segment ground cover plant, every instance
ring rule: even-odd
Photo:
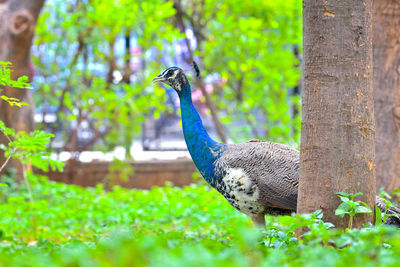
[[[398,229],[379,225],[366,224],[362,229],[352,229],[352,218],[360,213],[371,213],[373,209],[354,199],[358,194],[339,193],[342,203],[336,211],[337,215],[349,220],[348,229],[335,230],[319,210],[312,214],[275,217],[267,217],[265,229],[254,228],[248,218],[236,211],[218,194],[203,182],[182,188],[169,185],[148,190],[128,189],[99,185],[95,188],[85,188],[53,182],[29,172],[31,166],[44,169],[62,167],[61,162],[53,161],[45,147],[53,135],[64,141],[66,148],[77,133],[69,130],[68,124],[75,124],[76,131],[85,117],[96,138],[80,145],[72,142],[71,150],[82,151],[93,147],[96,142],[105,150],[122,144],[128,151],[133,138],[137,137],[148,113],[156,117],[168,108],[158,104],[162,97],[162,89],[151,86],[149,76],[162,65],[169,65],[173,53],[165,44],[188,40],[188,33],[179,31],[189,25],[197,43],[196,51],[190,53],[189,58],[200,57],[206,74],[219,74],[212,96],[223,124],[230,125],[236,120],[243,120],[245,126],[231,131],[228,136],[237,141],[251,135],[281,142],[298,143],[300,129],[299,90],[298,86],[301,43],[300,1],[280,1],[260,3],[245,1],[222,1],[216,8],[213,1],[205,1],[198,9],[195,1],[189,1],[182,6],[169,2],[145,1],[120,1],[118,6],[111,5],[116,1],[93,1],[52,1],[40,19],[33,52],[37,75],[35,100],[43,115],[55,108],[57,123],[48,125],[43,121],[39,128],[49,130],[51,134],[40,131],[30,133],[16,132],[0,122],[0,130],[10,142],[0,148],[7,158],[23,163],[23,183],[12,172],[0,177],[0,266],[249,266],[398,266],[400,261],[400,235]],[[27,87],[27,77],[12,82],[7,62],[0,62],[0,86]],[[17,107],[27,104],[2,93],[0,100]],[[255,127],[256,121],[253,111],[259,111],[264,118],[261,131]],[[392,215],[386,213],[391,203],[386,202],[386,212],[375,209],[378,220]],[[299,238],[295,233],[302,226],[310,230]],[[140,63],[137,68],[130,68],[130,57]],[[125,50],[114,51],[120,45],[125,44]],[[244,113],[235,114],[237,108]]]
[[[169,185],[165,187],[155,187],[151,190],[135,190],[116,187],[107,192],[101,184],[94,188],[85,188],[48,181],[43,177],[29,175],[34,203],[30,202],[29,192],[24,184],[16,184],[11,177],[4,175],[0,189],[0,266],[198,266],[202,265],[219,266],[226,264],[233,266],[275,266],[279,265],[298,266],[344,266],[349,264],[396,266],[400,260],[400,232],[395,228],[382,226],[375,228],[368,226],[362,229],[340,230],[331,230],[332,225],[321,220],[323,215],[320,211],[308,216],[267,217],[267,230],[261,230],[253,227],[250,220],[232,208],[224,199],[208,186],[200,184],[179,188]],[[301,226],[307,226],[312,230],[301,239],[295,237],[294,230]]]

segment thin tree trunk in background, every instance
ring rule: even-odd
[[[204,82],[202,77],[198,77],[196,85],[197,84],[205,98],[206,105],[210,111],[213,122],[218,135],[221,140],[221,142],[226,143],[227,141],[224,128],[222,124],[219,119],[217,112],[217,108],[206,90]],[[180,0],[174,2],[174,7],[177,12],[175,16],[177,21],[178,26],[181,28],[182,33],[186,35],[186,27],[185,23],[183,19],[183,14],[181,2]],[[191,48],[189,41],[187,37],[185,37],[185,43],[188,50],[189,56],[187,64],[192,64],[194,58],[194,54]],[[197,42],[200,42],[200,36],[196,35]],[[194,33],[199,32],[194,29]]]
[[[13,80],[24,75],[33,76],[33,67],[29,66],[30,58],[30,52],[34,31],[38,16],[44,4],[44,0],[0,0],[0,61],[8,61],[12,63],[12,71],[11,76]],[[0,101],[0,119],[9,127],[19,130],[30,131],[34,129],[33,110],[34,111],[32,97],[30,90],[14,88],[7,88],[2,92],[9,97],[14,97],[30,104],[29,106],[24,106],[20,108],[9,106],[5,101]],[[3,151],[0,151],[0,163],[5,161]],[[0,133],[0,143],[5,144],[6,140]],[[20,168],[16,163],[13,167]]]
[[[298,213],[311,213],[321,208],[324,214],[324,221],[332,222],[335,226],[343,228],[349,224],[347,215],[344,220],[334,214],[341,201],[335,194],[340,191],[350,193],[363,192],[362,196],[358,198],[373,208],[375,199],[374,146],[375,136],[373,106],[372,71],[372,31],[371,27],[372,13],[372,1],[364,0],[321,1],[309,0],[303,0],[303,41],[304,61],[303,70],[304,76],[303,97],[300,172],[299,192],[297,209]],[[353,227],[360,227],[365,223],[374,219],[371,214],[355,215]]]
[[[300,96],[301,94],[301,78],[300,78],[298,83],[292,90],[292,95],[295,96]],[[291,113],[292,111],[292,119],[295,119],[299,114],[299,109],[296,102],[292,102]],[[294,50],[293,52],[296,58],[301,62],[301,57],[298,44],[294,46]],[[297,136],[300,134],[299,130],[296,126],[296,124],[294,124],[292,129],[293,133],[292,136],[296,137]],[[299,65],[294,66],[297,68]]]
[[[386,191],[391,192],[395,189],[400,187],[400,1],[396,0],[374,0],[373,33],[374,95],[374,103],[376,126],[376,168],[377,188],[384,187]]]

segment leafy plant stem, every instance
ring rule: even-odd
[[[23,175],[24,181],[27,187],[28,192],[31,204],[32,208],[34,204],[34,201],[32,193],[30,184],[26,174],[26,170],[24,165],[21,161]]]
[[[14,149],[7,158],[3,164],[0,168],[0,172],[4,171],[3,170],[7,165],[9,161],[12,157],[15,152],[15,149]],[[12,141],[8,135],[6,134],[3,135],[7,138],[8,142],[11,142]]]
[[[3,164],[0,168],[0,172],[4,171],[3,170],[7,165],[13,154],[12,152],[7,158]]]
[[[28,192],[31,205],[30,204],[30,209],[32,212],[31,217],[33,232],[33,236],[34,240],[37,240],[37,226],[35,214],[33,211],[34,205],[34,199],[33,197],[31,188],[28,177],[27,177],[25,165],[21,162],[24,181],[26,185]]]
[[[349,215],[350,219],[349,220],[349,229],[348,227],[349,230],[352,229],[353,221],[353,217],[355,216]]]

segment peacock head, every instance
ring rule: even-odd
[[[153,82],[161,82],[166,84],[170,86],[174,89],[180,94],[186,91],[190,92],[190,88],[188,85],[188,81],[185,75],[183,70],[179,68],[174,66],[175,67],[170,67],[165,70],[160,74],[153,79]]]

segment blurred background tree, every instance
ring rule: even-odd
[[[56,135],[51,146],[57,151],[72,151],[77,157],[81,151],[96,149],[107,151],[122,145],[128,152],[133,141],[140,137],[143,124],[150,118],[157,118],[165,112],[172,112],[163,89],[150,83],[151,79],[167,66],[176,65],[186,68],[190,73],[192,58],[198,62],[202,71],[202,77],[195,86],[199,89],[199,102],[204,104],[204,116],[210,119],[220,140],[242,141],[255,137],[286,143],[298,144],[300,131],[299,96],[299,52],[301,48],[301,0],[256,1],[212,1],[208,0],[172,1],[148,0],[138,1],[116,0],[48,0],[39,19],[33,49],[33,62],[36,70],[35,89],[36,120],[39,127]]]

